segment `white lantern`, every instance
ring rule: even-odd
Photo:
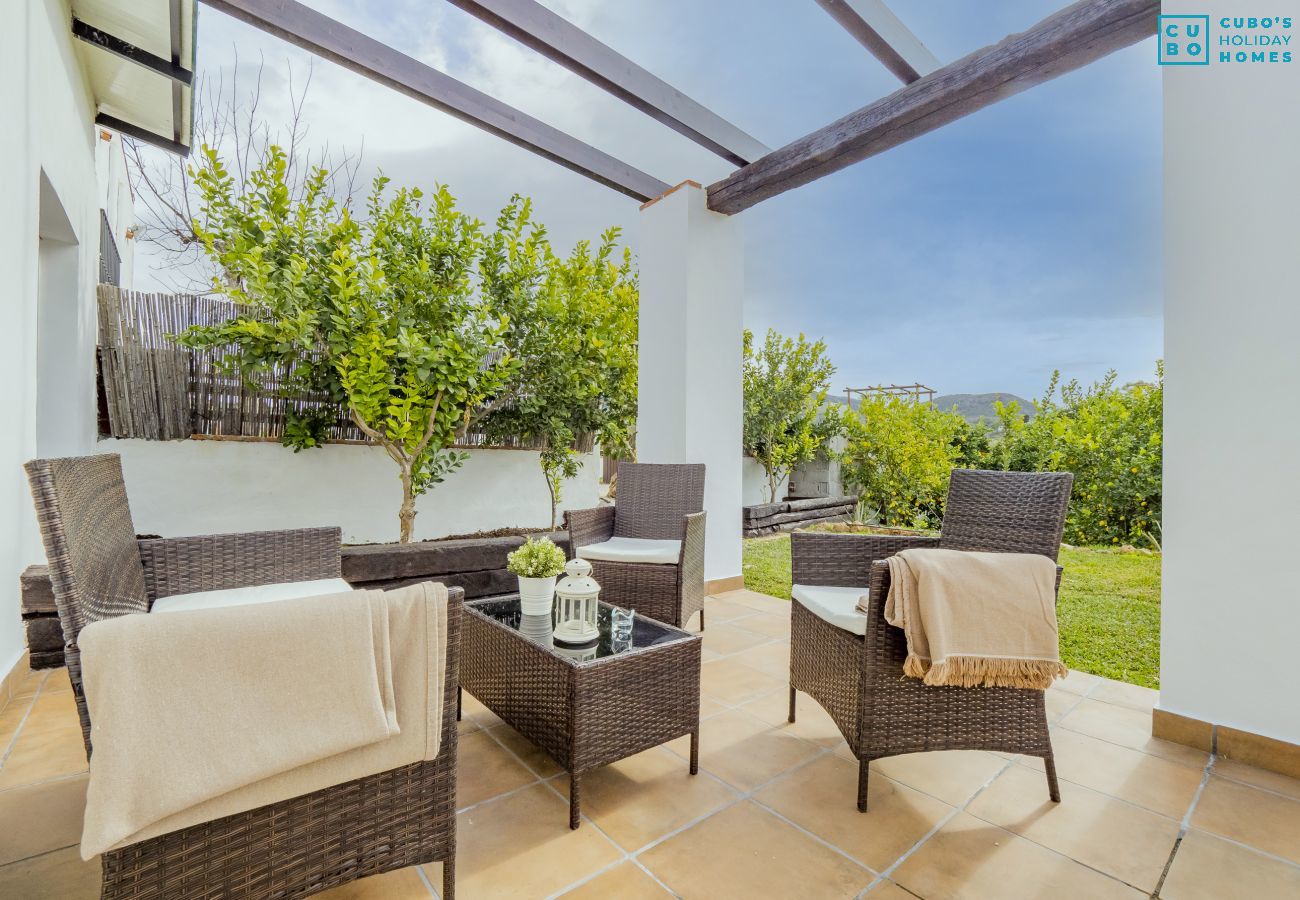
[[[554,611],[554,639],[559,642],[578,645],[594,642],[599,636],[598,619],[600,586],[590,575],[593,566],[587,561],[577,557],[565,565],[566,576],[557,584]]]

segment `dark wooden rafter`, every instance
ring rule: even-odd
[[[534,0],[448,0],[454,5],[499,30],[734,164],[742,166],[768,153],[769,149],[754,138]]]
[[[158,73],[168,78],[176,85],[191,85],[193,74],[181,65],[178,58],[166,59],[155,55],[103,30],[73,17],[72,24],[72,33],[79,39],[124,59]]]
[[[1080,0],[1025,31],[943,67],[885,97],[742,168],[708,188],[708,208],[733,215],[767,199],[854,164],[1050,79],[1074,70],[1156,33],[1160,0]]]
[[[180,66],[183,37],[181,0],[169,0],[168,8],[169,20],[169,34],[171,61],[175,66]],[[175,144],[182,144],[182,126],[184,93],[179,83],[173,81],[171,86],[173,139]]]
[[[209,6],[412,97],[642,202],[663,194],[671,186],[643,172],[366,35],[293,0],[203,0]]]
[[[864,46],[892,73],[905,83],[911,83],[940,67],[938,60],[881,0],[817,0],[818,4],[830,14],[844,29]]]

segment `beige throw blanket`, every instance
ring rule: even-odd
[[[84,858],[176,830],[438,756],[443,702],[447,591],[440,583],[422,583],[389,592],[363,591],[237,607],[153,615],[129,615],[88,625],[79,638],[93,749],[81,851]]]
[[[1055,678],[1069,674],[1060,660],[1055,605],[1056,566],[1049,558],[1034,554],[987,553],[934,549],[911,549],[888,558],[891,581],[884,612],[887,622],[905,630],[908,651],[903,673],[932,685],[1008,687],[1046,689]]]

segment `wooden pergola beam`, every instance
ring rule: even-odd
[[[889,95],[734,172],[708,188],[708,208],[726,214],[736,214],[768,198],[813,181],[896,146],[1045,81],[1074,70],[1156,33],[1160,0],[1080,0],[1025,31],[943,67]]]
[[[841,26],[870,52],[892,73],[905,83],[911,83],[939,68],[940,62],[919,39],[892,11],[883,0],[817,0],[818,4],[830,14]]]
[[[448,0],[454,5],[499,30],[734,164],[741,167],[771,151],[765,145],[638,65],[534,0]]]
[[[295,0],[203,0],[209,6],[456,117],[578,173],[643,202],[664,194],[671,186],[639,170],[362,33],[324,15]]]

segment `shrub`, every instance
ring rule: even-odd
[[[959,415],[898,397],[865,397],[858,409],[845,414],[847,446],[840,456],[842,482],[857,493],[862,505],[879,524],[892,526],[929,527],[938,525],[951,471],[964,459],[963,441],[971,439],[969,427]]]
[[[507,556],[507,569],[518,576],[532,578],[547,578],[559,575],[564,569],[566,561],[563,551],[548,538],[528,538],[524,544]]]
[[[1054,375],[1042,399],[1035,403],[1035,418],[1025,423],[1014,403],[999,410],[1005,433],[992,449],[991,467],[1020,471],[1068,471],[1076,475],[1064,540],[1077,544],[1160,543],[1162,453],[1163,363],[1157,363],[1156,380],[1115,387],[1115,373],[1084,389],[1076,380],[1061,386],[1057,398],[1058,375]]]
[[[862,512],[884,525],[936,527],[940,521],[950,473],[953,468],[981,468],[1016,471],[1068,471],[1076,476],[1064,536],[1068,543],[1092,545],[1143,544],[1159,546],[1161,503],[1163,364],[1157,363],[1155,380],[1116,387],[1114,373],[1086,388],[1074,380],[1062,385],[1056,372],[1042,398],[1034,403],[1034,417],[1028,421],[1017,403],[995,405],[1001,434],[994,434],[983,422],[968,424],[958,414],[899,399],[870,398],[847,417],[848,445],[841,457],[843,483],[858,493]]]

